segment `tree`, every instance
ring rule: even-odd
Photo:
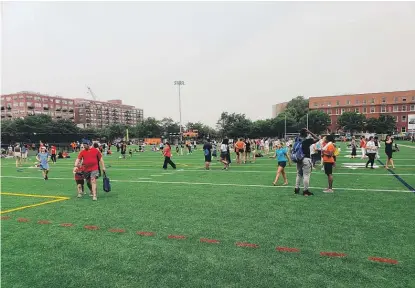
[[[142,121],[142,122],[138,123],[134,130],[136,137],[145,138],[150,137],[161,137],[163,132],[162,131],[162,126],[160,125],[160,121],[159,121],[152,117],[149,117]]]
[[[304,98],[303,96],[297,96],[288,102],[286,107],[285,112],[291,115],[298,123],[301,119],[301,118],[307,114],[309,110],[309,100]]]
[[[365,124],[366,118],[363,114],[361,114],[354,112],[346,112],[344,113],[338,117],[337,121],[338,125],[339,128],[345,131],[349,131],[352,133],[357,132],[361,132],[365,128]]]
[[[308,126],[310,131],[318,134],[327,130],[327,129],[330,125],[331,121],[330,116],[322,111],[318,110],[313,110],[308,113]],[[300,122],[300,126],[305,127],[307,126],[307,115],[305,115],[301,118]]]
[[[392,134],[396,129],[396,121],[394,117],[390,115],[386,115],[382,114],[379,118],[368,118],[366,121],[366,125],[365,127],[367,132],[381,134]]]
[[[246,137],[250,134],[252,126],[252,121],[246,118],[245,114],[238,114],[234,113],[230,114],[227,112],[223,112],[220,118],[217,123],[217,126],[220,131],[218,132],[223,136],[221,137],[227,136],[231,138],[242,137]]]

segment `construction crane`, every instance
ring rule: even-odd
[[[96,95],[94,93],[91,88],[87,86],[88,92],[92,97],[94,101],[97,101],[98,99]]]

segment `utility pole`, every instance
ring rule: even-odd
[[[185,85],[184,81],[174,81],[174,85],[178,85],[178,89],[179,103],[179,109],[180,125],[180,142],[182,143],[183,138],[182,127],[182,121],[181,104],[181,96],[180,92],[182,84],[183,85]]]

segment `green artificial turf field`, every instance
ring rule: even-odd
[[[203,153],[200,149],[191,155],[173,156],[179,170],[163,170],[161,152],[147,152],[134,155],[132,159],[118,159],[119,153],[105,157],[113,190],[109,193],[102,192],[102,179],[99,179],[99,200],[94,203],[88,195],[78,200],[72,170],[74,159],[59,159],[56,165],[51,164],[50,180],[44,182],[38,169],[28,168],[34,164],[34,157],[18,173],[12,159],[3,159],[1,163],[2,218],[1,223],[1,285],[5,287],[247,287],[415,287],[413,273],[415,266],[415,226],[414,222],[415,196],[408,187],[415,186],[415,148],[401,147],[401,151],[394,154],[397,176],[381,167],[375,170],[343,167],[349,163],[363,163],[363,159],[346,159],[347,149],[343,144],[334,174],[335,194],[321,193],[327,183],[326,176],[319,170],[312,171],[311,184],[313,197],[294,196],[295,166],[287,167],[289,187],[272,187],[276,166],[275,159],[259,158],[255,164],[232,165],[230,171],[222,171],[219,162],[213,160],[212,171],[203,170]],[[372,261],[368,257],[376,257],[385,262]],[[385,161],[385,155],[381,152],[381,161]]]

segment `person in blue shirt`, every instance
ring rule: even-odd
[[[287,162],[291,165],[290,159],[288,156],[289,151],[287,147],[283,147],[282,143],[279,140],[276,144],[276,148],[275,155],[270,157],[271,158],[277,158],[278,163],[278,167],[275,180],[274,179],[273,185],[275,186],[277,183],[280,176],[281,174],[283,177],[284,181],[283,185],[288,185],[288,180],[285,171],[285,169]]]
[[[48,180],[49,165],[50,155],[46,150],[46,147],[42,145],[41,150],[37,155],[37,157],[36,157],[39,162],[40,166],[40,168],[42,171],[43,176],[44,180]]]

